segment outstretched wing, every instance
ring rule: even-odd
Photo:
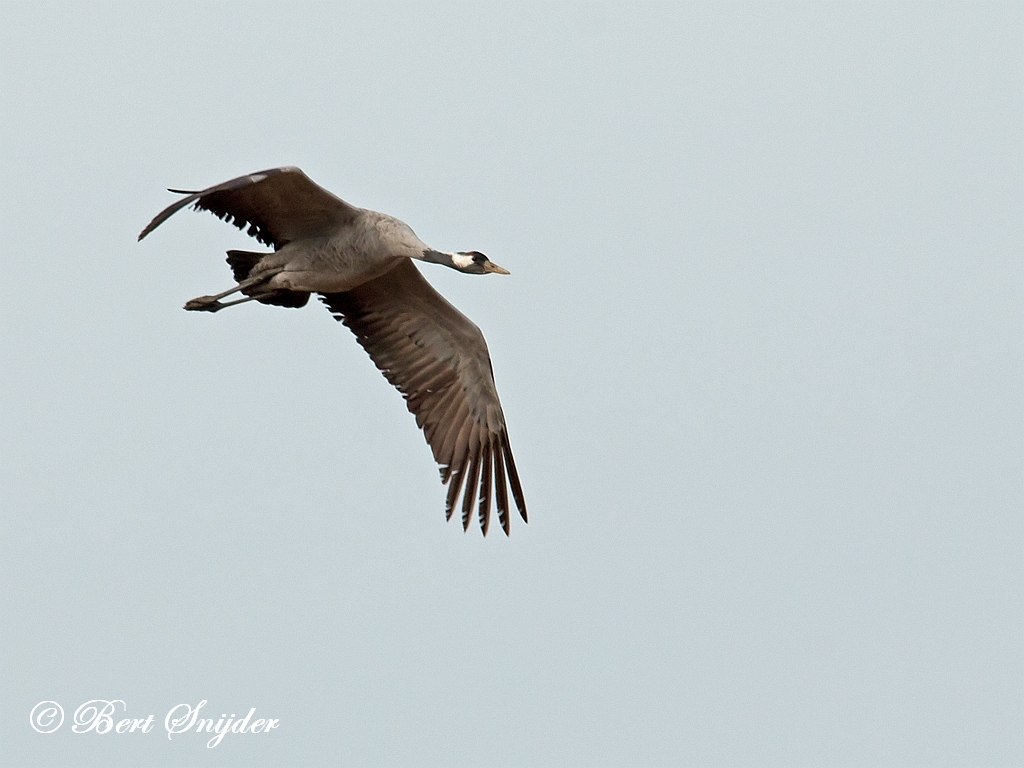
[[[489,527],[492,486],[500,524],[507,535],[510,529],[508,487],[525,522],[527,513],[494,381],[486,343],[478,327],[450,304],[425,280],[410,259],[404,259],[386,274],[345,293],[324,294],[321,298],[335,316],[355,333],[358,341],[392,385],[401,392],[424,435],[441,470],[442,483],[448,484],[445,513],[449,520],[462,491],[462,520],[467,529],[479,487],[478,519],[485,536]]]
[[[291,241],[329,233],[331,229],[351,222],[360,211],[318,185],[296,167],[282,167],[262,171],[237,178],[201,191],[169,190],[187,196],[169,206],[156,216],[139,235],[139,241],[176,212],[191,204],[197,209],[207,210],[241,229],[248,227],[247,233],[261,242],[279,249]]]

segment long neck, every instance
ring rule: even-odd
[[[462,271],[468,264],[473,262],[471,258],[457,254],[442,252],[429,248],[425,248],[422,253],[421,260],[444,265],[457,270]]]
[[[430,248],[426,248],[422,252],[421,260],[433,263],[442,264],[450,267],[454,267],[454,263],[452,259],[452,254],[435,250]]]

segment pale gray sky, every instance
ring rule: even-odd
[[[619,766],[1024,765],[1024,529],[1024,266],[1024,15],[1019,4],[391,5],[138,5],[81,7],[3,4],[0,31],[0,220],[3,254],[0,761],[3,765]],[[429,451],[402,402],[344,328],[317,304],[298,311],[250,304],[210,316],[181,311],[184,301],[231,285],[223,251],[253,243],[209,214],[181,213],[140,245],[137,232],[173,198],[164,187],[196,188],[277,164],[294,164],[351,203],[395,214],[438,249],[481,249],[513,275],[478,279],[425,264],[426,276],[486,333],[532,520],[486,538],[443,521],[443,493]],[[209,712],[280,718],[274,732],[230,736],[212,750],[194,733],[167,740],[162,718],[174,705],[207,699]],[[90,699],[124,699],[129,717],[156,716],[151,734],[72,734],[73,710]],[[41,700],[59,701],[69,721],[49,736],[31,730],[28,713]]]

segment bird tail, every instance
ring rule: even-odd
[[[256,265],[267,253],[253,252],[237,250],[228,250],[227,255],[227,261],[232,269],[235,280],[239,283],[248,278],[249,274]],[[306,305],[310,297],[310,293],[278,289],[262,295],[257,299],[260,303],[295,308],[300,308]],[[251,295],[255,288],[242,290],[247,295]]]
[[[267,253],[262,253],[237,250],[229,250],[227,253],[227,262],[230,266],[233,272],[234,278],[239,283],[246,279],[253,268]]]

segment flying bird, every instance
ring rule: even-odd
[[[299,309],[316,292],[335,318],[348,327],[389,382],[401,392],[431,448],[447,490],[445,512],[449,521],[461,495],[462,524],[467,530],[478,495],[477,515],[484,535],[488,532],[493,494],[502,530],[510,533],[509,489],[524,522],[527,512],[484,337],[478,327],[439,294],[420,273],[412,259],[440,264],[467,274],[510,274],[477,251],[446,253],[425,245],[407,224],[391,216],[350,205],[318,185],[296,167],[280,167],[246,175],[200,191],[168,190],[185,196],[159,213],[137,237],[141,240],[177,211],[189,206],[211,212],[274,250],[268,252],[226,251],[237,285],[219,294],[192,299],[184,305],[185,310],[213,312],[248,301]],[[224,302],[225,297],[238,293],[243,297]]]

